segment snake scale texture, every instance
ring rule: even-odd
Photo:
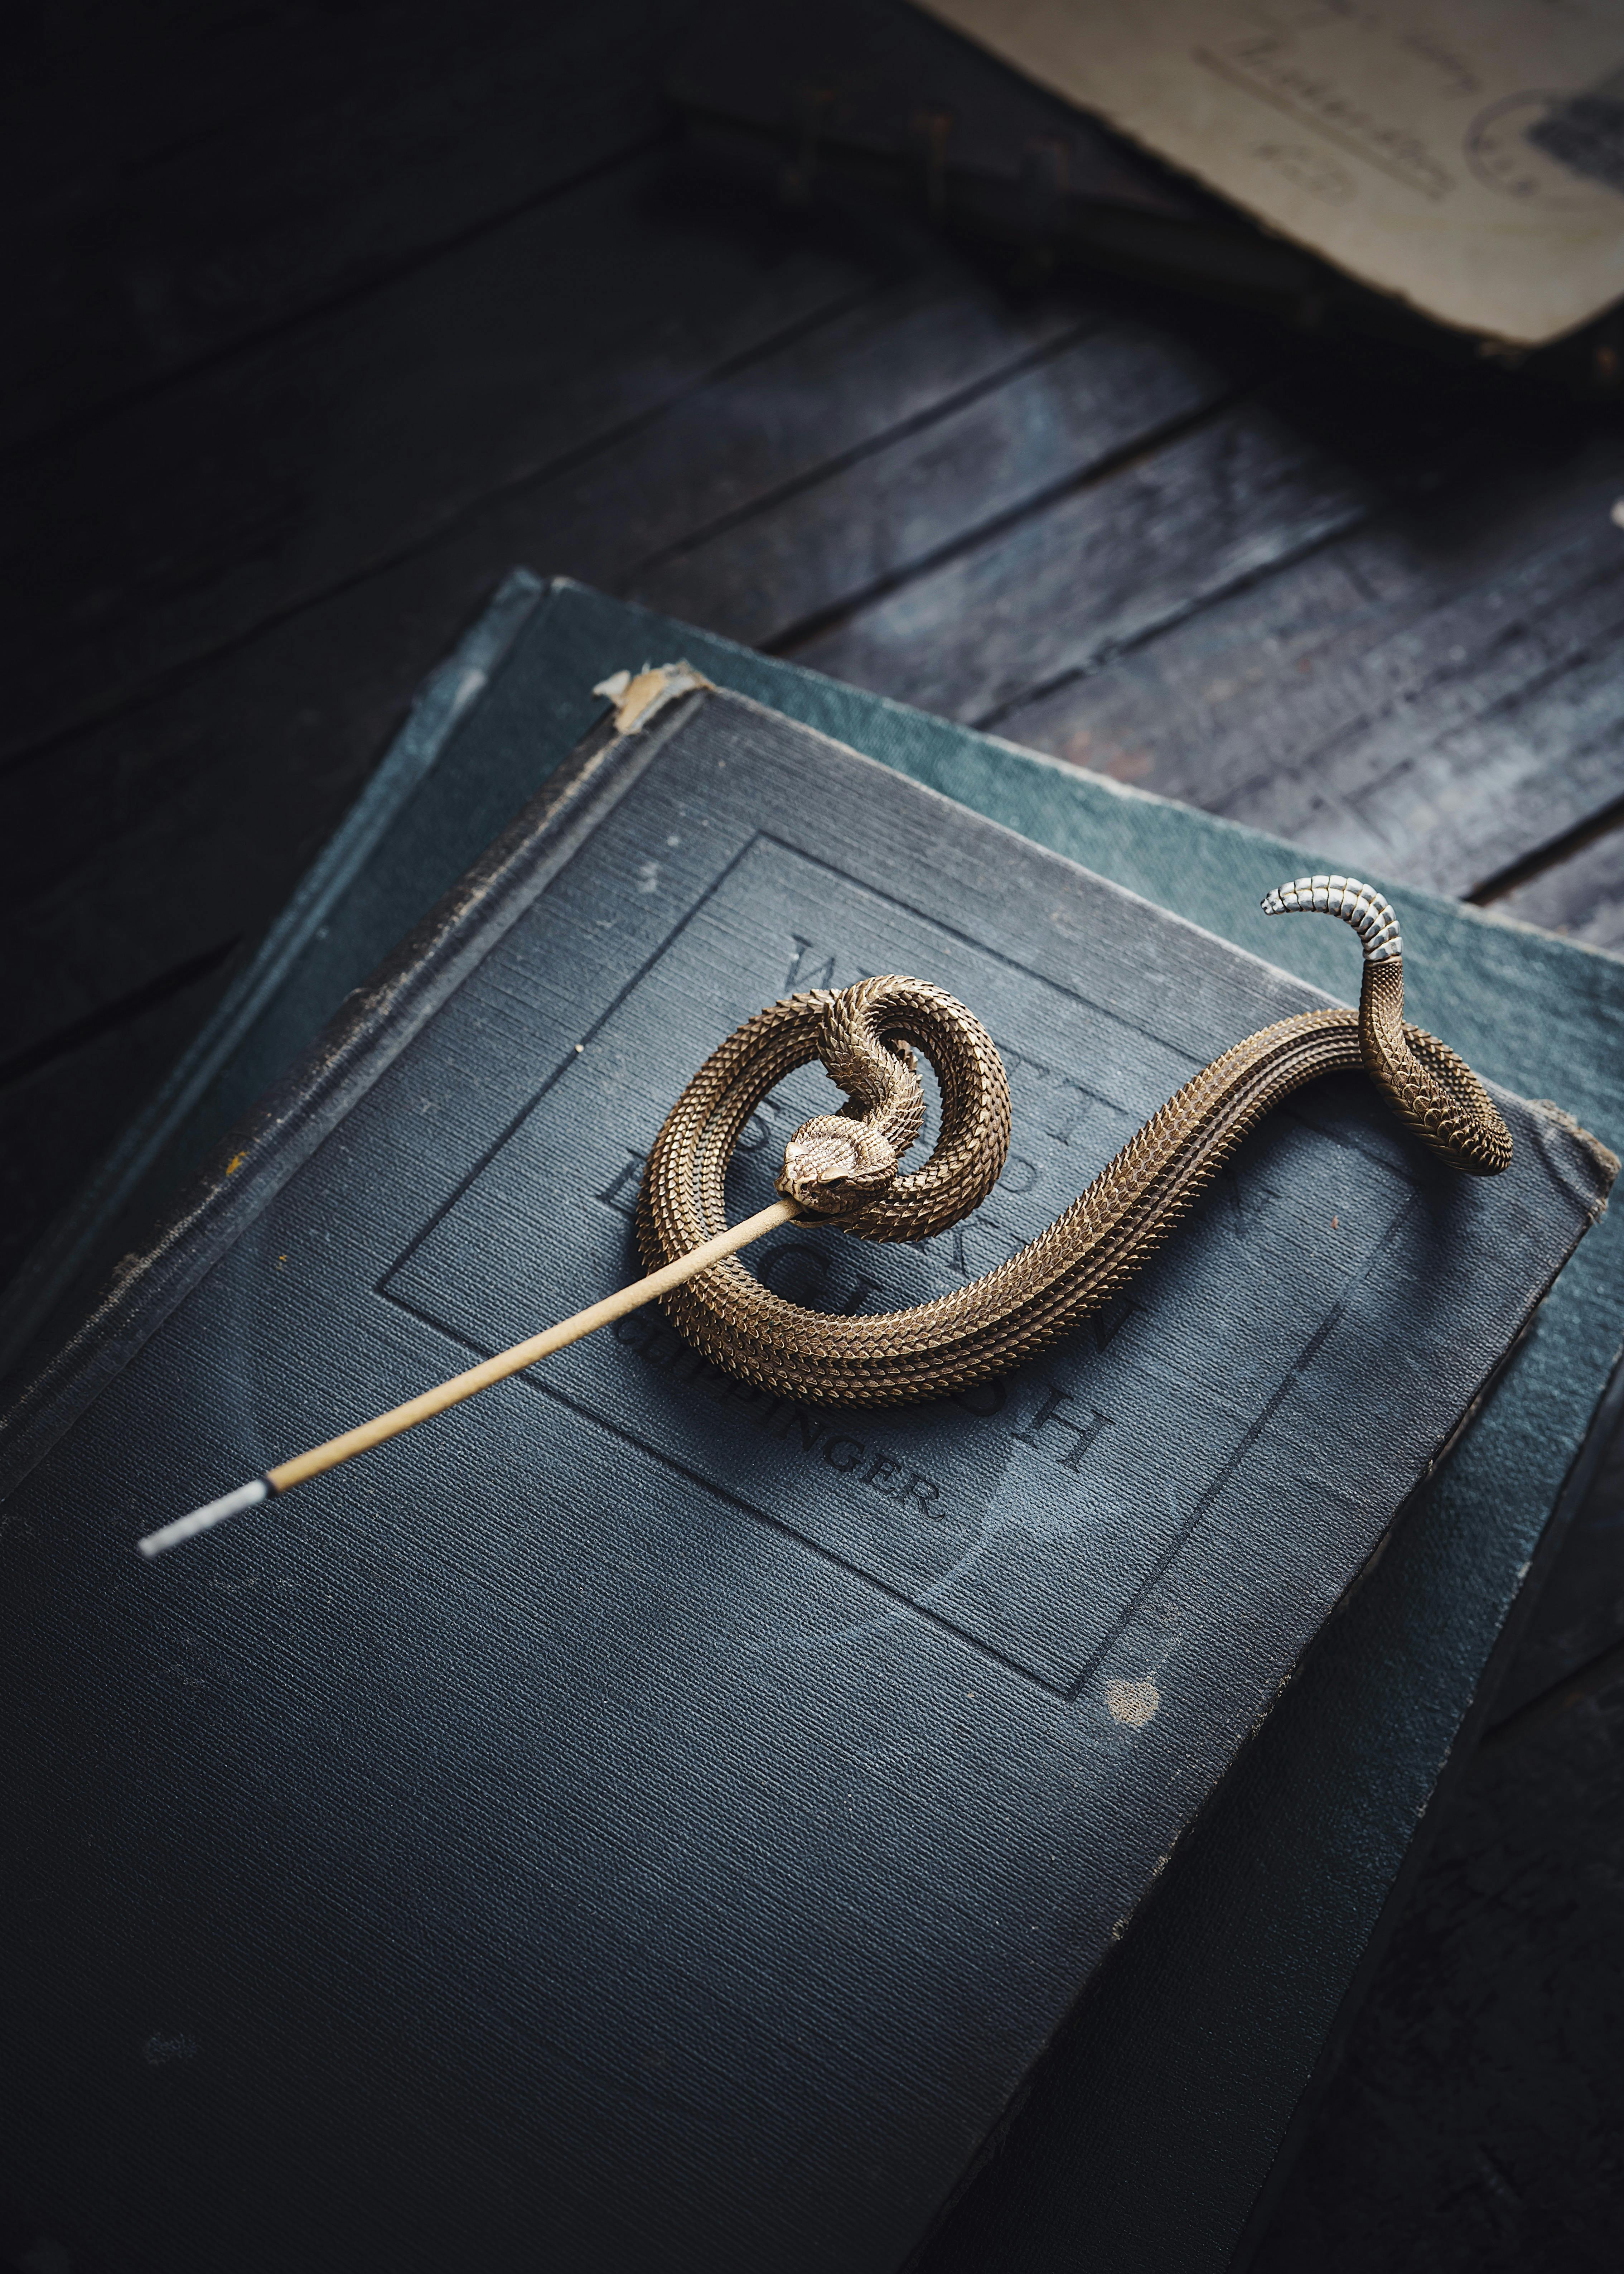
[[[1049,1228],[996,1269],[931,1302],[878,1314],[829,1315],[778,1299],[734,1258],[707,1269],[663,1299],[677,1330],[717,1364],[743,1380],[796,1402],[859,1406],[925,1402],[965,1390],[1023,1364],[1124,1290],[1189,1212],[1250,1131],[1293,1091],[1328,1073],[1363,1067],[1404,1125],[1457,1171],[1492,1176],[1510,1164],[1511,1137],[1479,1079],[1445,1043],[1402,1020],[1402,940],[1391,907],[1370,887],[1338,876],[1298,878],[1264,899],[1267,913],[1314,909],[1342,917],[1358,932],[1365,955],[1359,1008],[1307,1012],[1259,1030],[1212,1061],[1154,1114]],[[913,979],[883,975],[842,990],[798,993],[753,1017],[716,1050],[684,1090],[647,1160],[637,1217],[640,1248],[651,1272],[725,1229],[724,1178],[734,1145],[757,1106],[790,1072],[819,1058],[849,1101],[844,1112],[807,1121],[789,1141],[777,1188],[803,1209],[868,1241],[919,1241],[947,1229],[983,1201],[1001,1174],[1011,1134],[1009,1086],[995,1045],[977,1019],[943,990]],[[934,1065],[942,1094],[940,1141],[922,1168],[902,1174],[898,1160],[920,1136],[925,1111],[915,1052]]]

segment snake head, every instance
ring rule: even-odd
[[[820,1215],[839,1215],[854,1209],[890,1191],[897,1175],[898,1156],[882,1131],[864,1122],[838,1116],[821,1116],[806,1122],[789,1140],[786,1148],[784,1167],[775,1183],[780,1194]]]

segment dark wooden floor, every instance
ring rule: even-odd
[[[685,12],[675,0],[603,0],[596,9],[267,0],[118,9],[86,4],[14,31],[6,142],[19,175],[5,207],[11,349],[0,373],[10,604],[1,621],[0,1272],[11,1269],[208,1012],[380,756],[420,680],[515,561],[576,576],[1120,779],[1301,840],[1335,864],[1470,898],[1607,949],[1624,946],[1624,425],[1506,378],[1288,339],[1256,322],[1103,282],[1019,288],[901,215],[835,207],[801,222],[679,163],[658,87]],[[1259,2251],[1262,2268],[1598,2269],[1624,2262],[1619,1945],[1624,1892],[1624,1448],[1592,1492]],[[0,2240],[16,2267],[56,2266],[20,2212]]]

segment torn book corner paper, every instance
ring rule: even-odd
[[[665,704],[695,689],[710,688],[712,683],[686,661],[658,666],[643,666],[635,675],[623,668],[597,684],[591,691],[615,703],[615,728],[622,734],[636,730]]]

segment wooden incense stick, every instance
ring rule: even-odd
[[[657,1299],[778,1226],[806,1213],[795,1201],[782,1199],[698,1246],[673,1263],[393,1409],[274,1467],[244,1486],[139,1539],[139,1553],[150,1558],[407,1430]]]

